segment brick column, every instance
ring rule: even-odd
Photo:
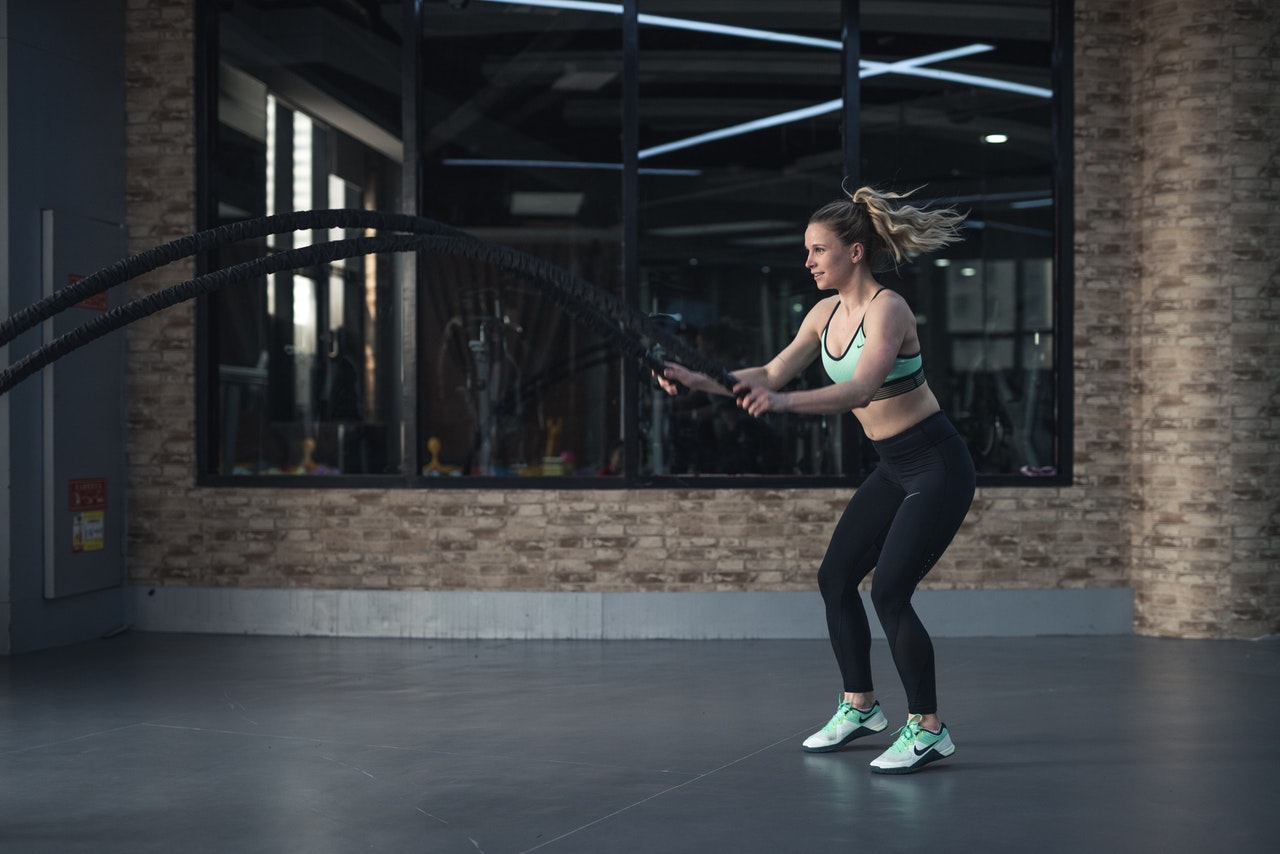
[[[202,555],[198,515],[191,507],[194,467],[194,304],[188,301],[128,326],[128,378],[129,566],[133,580],[154,574],[161,565],[173,569],[177,557]],[[129,253],[138,253],[195,231],[195,0],[128,0],[126,19],[126,135],[127,237]],[[194,264],[189,258],[130,282],[130,296],[135,298],[194,277]]]
[[[1135,0],[1132,111],[1136,173],[1132,184],[1137,272],[1134,322],[1133,579],[1137,602],[1136,629],[1142,633],[1191,637],[1253,637],[1280,631],[1280,548],[1276,521],[1280,506],[1280,402],[1273,370],[1279,365],[1280,276],[1280,164],[1275,141],[1280,135],[1280,8],[1268,0],[1222,4],[1210,1]]]

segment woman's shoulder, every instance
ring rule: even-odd
[[[898,303],[905,304],[905,299],[898,291],[891,287],[882,285],[878,285],[871,303],[896,304]]]
[[[867,331],[876,330],[882,335],[894,333],[907,334],[916,324],[915,313],[903,296],[892,289],[884,288],[869,305],[863,320],[863,324]]]
[[[830,318],[839,304],[840,296],[836,294],[819,299],[808,311],[802,324],[802,328],[811,327],[817,334],[826,326]]]
[[[884,316],[904,313],[914,316],[914,312],[904,297],[895,290],[888,287],[883,287],[876,294],[868,306],[867,316],[877,315]]]
[[[809,314],[814,315],[821,316],[824,322],[840,303],[840,298],[839,294],[832,294],[818,300],[810,310]]]

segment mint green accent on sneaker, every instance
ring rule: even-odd
[[[939,733],[932,733],[921,726],[921,715],[911,715],[904,726],[900,729],[894,743],[880,756],[870,763],[872,772],[886,774],[904,774],[916,772],[928,764],[954,754],[955,748],[945,724]]]
[[[833,751],[856,739],[882,731],[889,725],[877,701],[869,711],[858,710],[842,699],[835,714],[823,728],[806,739],[802,745],[805,752],[820,753]]]

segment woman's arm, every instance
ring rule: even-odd
[[[739,369],[732,372],[739,381],[738,388],[749,386],[776,390],[784,386],[798,375],[817,357],[821,343],[821,329],[832,308],[831,297],[821,301],[807,314],[795,338],[777,355],[763,366]],[[705,375],[675,363],[667,363],[664,375],[658,378],[660,385],[672,395],[678,392],[675,382],[695,390],[730,396],[737,390],[729,390]]]
[[[854,375],[850,380],[819,388],[780,393],[771,388],[760,386],[748,389],[739,401],[739,405],[755,417],[769,411],[816,415],[832,414],[866,407],[886,379],[914,323],[914,317],[906,303],[898,294],[889,292],[886,297],[871,304],[862,322],[866,343],[861,351]]]

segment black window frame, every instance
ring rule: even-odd
[[[405,439],[400,473],[372,475],[229,475],[213,473],[208,463],[219,441],[217,410],[213,402],[217,384],[208,346],[213,318],[207,297],[201,296],[195,306],[195,462],[197,486],[267,488],[576,489],[817,489],[854,486],[860,479],[846,475],[640,475],[639,471],[638,402],[643,379],[641,367],[632,360],[624,361],[622,409],[627,474],[611,478],[556,476],[511,477],[503,476],[428,477],[420,474],[424,462],[416,434],[418,402],[410,384],[403,388],[400,422]],[[1050,0],[1051,16],[1053,248],[1055,432],[1055,474],[1032,478],[1012,474],[978,474],[979,487],[1057,488],[1074,483],[1073,262],[1073,0]],[[216,222],[216,184],[219,52],[218,35],[220,0],[195,0],[195,176],[197,230],[205,230]],[[621,21],[624,72],[622,201],[623,207],[622,281],[624,296],[634,304],[638,291],[638,85],[639,39],[638,0],[624,0]],[[401,213],[420,212],[425,191],[420,160],[421,38],[423,0],[402,0],[403,69],[402,104],[405,149]],[[841,25],[846,174],[854,181],[861,156],[858,135],[859,0],[841,0]],[[216,269],[216,259],[200,255],[196,260],[197,276]],[[415,265],[410,266],[414,288],[422,287]],[[403,294],[397,308],[407,312]],[[414,361],[402,346],[402,359]]]

